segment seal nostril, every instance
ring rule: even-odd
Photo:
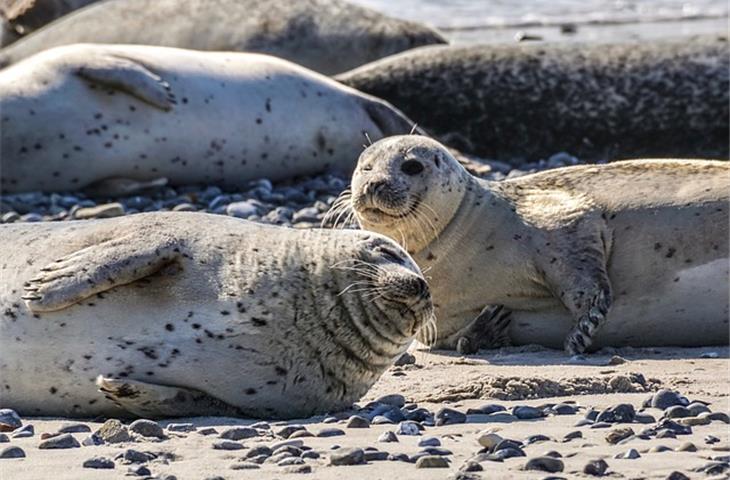
[[[410,176],[416,175],[420,173],[425,169],[422,163],[416,160],[406,160],[401,166],[401,171],[406,174]]]
[[[416,283],[418,290],[419,293],[423,293],[428,290],[428,286],[425,280],[419,277],[418,276]]]

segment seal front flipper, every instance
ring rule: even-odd
[[[105,87],[112,88],[136,97],[143,101],[168,112],[176,102],[174,96],[170,90],[170,85],[159,76],[140,63],[130,59],[114,55],[104,54],[92,56],[89,60],[84,60],[76,72],[78,76],[92,82],[100,84]]]
[[[22,297],[31,311],[40,312],[60,310],[91,296],[118,286],[130,283],[152,274],[174,261],[180,254],[180,240],[164,234],[150,235],[128,235],[94,244],[61,258],[41,269],[40,274],[25,284],[25,293]]]
[[[509,328],[511,321],[511,311],[500,305],[487,305],[467,328],[460,335],[456,344],[456,350],[462,354],[474,354],[481,348],[498,348],[511,345],[509,334]]]
[[[97,388],[110,400],[126,411],[136,416],[147,418],[194,416],[244,416],[239,409],[201,391],[182,387],[168,386],[133,380],[121,379],[112,379],[98,376],[96,380]]]

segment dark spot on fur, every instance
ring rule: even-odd
[[[175,328],[173,324],[169,323],[168,322],[165,326],[165,328],[166,330],[171,332],[175,330]]]
[[[664,256],[667,258],[672,258],[673,256],[676,251],[676,249],[672,247],[669,247],[666,255]]]
[[[49,388],[49,392],[52,394],[56,394],[58,390],[57,389],[57,388],[52,386],[52,387]]]
[[[247,388],[245,391],[246,394],[249,395],[253,395],[257,393],[256,389],[252,388]]]

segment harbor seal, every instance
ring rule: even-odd
[[[241,51],[263,53],[281,57],[325,74],[339,73],[389,55],[420,46],[447,43],[443,36],[428,26],[388,17],[377,12],[342,0],[194,0],[157,0],[150,2],[135,0],[115,0],[100,2],[70,14],[0,51],[0,68],[51,47],[77,43],[131,44],[163,46],[214,51]]]
[[[483,157],[517,164],[538,160],[563,151],[587,160],[670,156],[674,157],[727,159],[730,106],[730,53],[726,37],[706,37],[608,45],[540,44],[425,47],[381,60],[336,77],[345,84],[388,101],[449,146]]]
[[[391,240],[371,232],[285,229],[210,214],[158,212],[106,220],[0,226],[4,247],[14,254],[5,257],[0,268],[3,281],[0,287],[0,379],[0,404],[26,415],[169,417],[197,415],[229,415],[274,418],[302,417],[346,408],[356,401],[410,344],[415,333],[433,314],[427,285],[414,261]]]
[[[438,142],[421,136],[401,136],[380,140],[361,154],[352,182],[350,203],[362,228],[391,236],[408,250],[429,279],[437,320],[436,347],[469,350],[483,345],[498,346],[508,337],[518,344],[535,343],[557,348],[562,343],[570,354],[580,353],[592,346],[692,346],[728,344],[728,209],[730,205],[730,164],[721,161],[641,160],[560,168],[500,182],[487,181],[470,176]],[[426,329],[420,340],[429,337]]]
[[[100,0],[0,0],[0,16],[7,21],[10,29],[15,35],[9,37],[3,36],[0,46],[6,46],[16,40],[22,35],[26,35],[63,16],[68,13]]]
[[[350,174],[366,140],[410,132],[412,123],[387,103],[345,87],[328,78],[284,60],[260,54],[202,52],[162,47],[103,45],[74,45],[48,50],[0,72],[0,185],[5,192],[77,190],[92,183],[119,177],[145,182],[164,176],[172,185],[210,183],[232,188],[245,186],[248,181],[263,177],[276,180],[331,170]]]

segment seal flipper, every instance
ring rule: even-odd
[[[136,97],[145,102],[165,111],[170,111],[176,102],[173,95],[170,91],[170,85],[159,76],[140,63],[128,58],[108,54],[106,55],[98,55],[84,61],[82,66],[75,73],[82,78],[120,91]]]
[[[149,418],[195,416],[244,416],[239,409],[201,391],[180,387],[168,386],[133,380],[105,378],[99,375],[95,381],[99,389],[106,397],[116,403],[119,407],[136,416]]]
[[[31,311],[40,312],[60,310],[102,291],[133,282],[156,272],[176,259],[179,254],[180,241],[172,237],[163,235],[156,237],[152,236],[143,238],[133,237],[139,241],[134,241],[127,236],[91,245],[62,258],[41,269],[40,275],[25,284],[26,294],[22,297]]]
[[[498,348],[511,345],[509,334],[509,328],[511,320],[511,311],[500,305],[495,306],[487,305],[457,340],[456,349],[460,354],[474,354],[481,348]]]

